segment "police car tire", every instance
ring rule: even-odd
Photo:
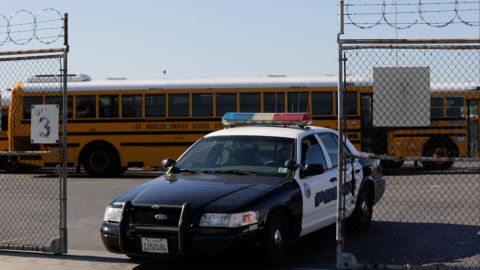
[[[275,211],[268,219],[264,231],[263,239],[262,244],[262,248],[265,260],[268,265],[281,265],[285,261],[290,243],[290,229],[288,221],[285,216],[281,211]]]
[[[368,230],[371,224],[373,211],[373,194],[371,188],[366,187],[366,188],[361,189],[356,202],[355,208],[351,216],[347,220],[347,227],[349,231],[356,232],[364,232]]]

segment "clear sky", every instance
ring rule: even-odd
[[[232,77],[276,75],[309,76],[337,74],[337,50],[336,35],[338,31],[337,0],[145,0],[141,1],[111,0],[90,1],[84,0],[16,0],[3,3],[0,13],[7,17],[17,10],[26,9],[35,14],[46,8],[52,8],[69,14],[69,42],[71,49],[69,56],[69,73],[85,73],[96,79],[104,79],[108,77],[124,77],[133,79],[164,78],[163,69],[167,72],[166,77]],[[404,37],[410,34],[414,37],[432,36],[445,37],[453,34],[457,37],[480,37],[479,27],[452,27],[445,29],[419,27],[413,31],[396,31],[388,27],[381,27],[368,31],[361,31],[353,27],[346,28],[351,37],[379,37],[385,38]],[[23,47],[4,44],[0,50],[23,49]],[[32,40],[28,48],[46,47]],[[403,0],[414,3],[419,0]],[[53,47],[60,47],[57,42]]]

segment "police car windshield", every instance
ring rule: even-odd
[[[294,139],[288,138],[257,136],[220,136],[216,137],[210,137],[202,139],[189,149],[177,163],[176,166],[180,169],[185,169],[201,171],[205,173],[240,172],[246,175],[252,174],[259,175],[285,176],[288,170],[284,165],[286,160],[294,158]]]

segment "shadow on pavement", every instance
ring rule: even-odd
[[[298,240],[292,244],[289,256],[284,266],[278,267],[272,267],[260,263],[262,259],[255,249],[235,254],[223,256],[215,256],[199,258],[195,258],[188,260],[154,261],[148,261],[142,262],[133,269],[137,270],[164,269],[168,270],[183,269],[210,269],[214,270],[227,269],[246,269],[250,270],[263,269],[299,269],[303,268],[324,269],[333,269],[335,265],[335,226],[330,226]]]
[[[462,266],[475,265],[480,265],[480,226],[475,226],[450,224],[397,222],[375,221],[367,233],[353,234],[347,235],[345,239],[345,251],[355,254],[359,262],[371,264],[380,264],[403,265],[408,264],[413,265],[450,264]]]
[[[69,259],[67,260],[80,261],[96,262],[115,263],[130,263],[131,260],[124,258],[103,256],[83,255],[65,254],[67,255],[57,255],[49,253],[34,252],[26,251],[19,251],[1,250],[0,255],[4,255],[12,257],[22,258],[39,259],[64,260]]]

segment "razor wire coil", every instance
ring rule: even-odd
[[[363,1],[348,0],[345,4],[345,17],[347,18],[346,25],[352,25],[361,29],[369,29],[381,25],[386,25],[398,29],[407,29],[417,25],[425,25],[433,27],[440,28],[455,24],[462,24],[474,27],[480,26],[480,1],[466,0],[454,0],[430,2],[425,0],[420,0],[416,3],[397,3],[397,1],[387,0],[378,0],[377,2],[363,3]],[[435,20],[430,19],[425,16],[428,14],[451,14],[439,21],[437,15]],[[405,21],[398,21],[398,16],[409,17],[409,22]],[[465,14],[471,14],[467,18]]]
[[[41,10],[41,11],[36,14],[24,9],[16,11],[9,16],[8,17],[0,13],[0,47],[7,43],[12,43],[16,45],[24,45],[34,40],[36,40],[44,44],[50,44],[57,41],[64,36],[64,18],[60,12],[51,8]]]

